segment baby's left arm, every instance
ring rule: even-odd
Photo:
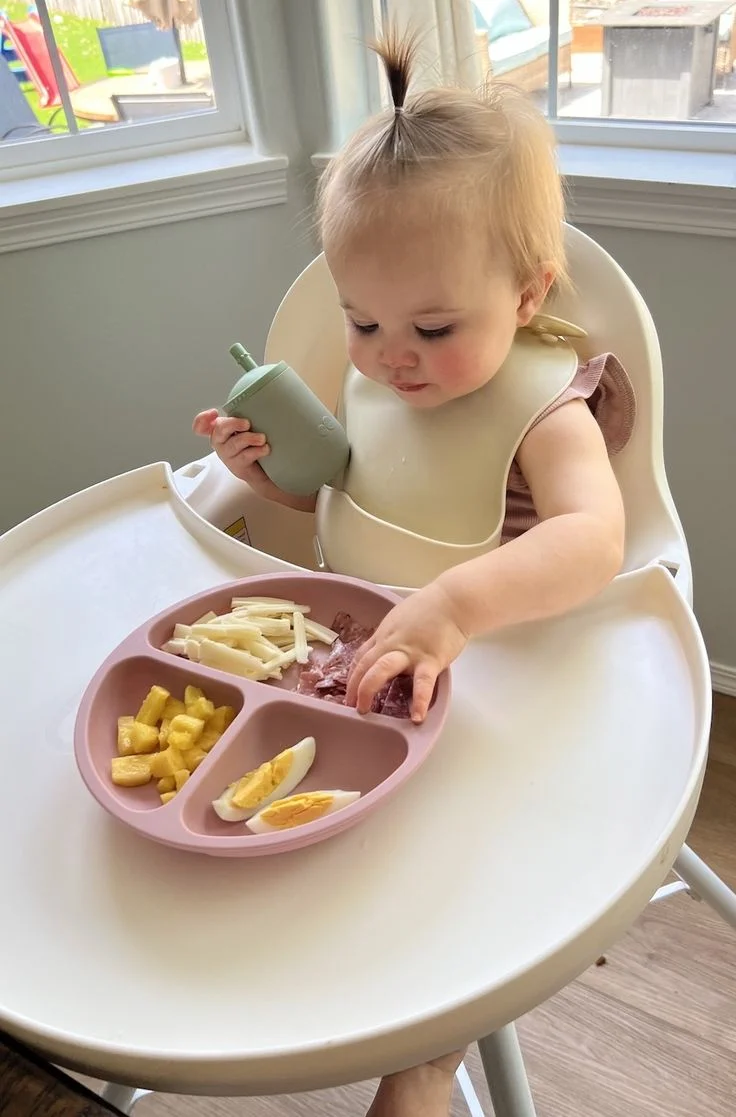
[[[594,597],[613,579],[622,565],[624,546],[624,513],[622,500],[601,432],[586,403],[579,399],[554,411],[527,434],[516,457],[530,490],[540,522],[519,538],[487,554],[453,568],[393,609],[357,658],[349,683],[348,699],[364,712],[385,682],[403,672],[414,672],[413,718],[420,722],[426,714],[437,677],[460,653],[468,639],[510,625],[564,613]]]

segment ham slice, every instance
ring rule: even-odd
[[[339,612],[331,627],[338,635],[326,658],[318,659],[313,653],[308,664],[301,669],[297,689],[298,693],[341,704],[345,703],[348,675],[353,661],[359,650],[373,634],[374,630],[362,625],[345,612]],[[389,682],[375,697],[371,708],[373,712],[396,718],[409,718],[412,693],[412,677],[402,675]]]

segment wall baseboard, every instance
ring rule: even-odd
[[[711,662],[711,672],[713,689],[718,692],[727,695],[736,696],[736,667],[728,665],[720,664]]]

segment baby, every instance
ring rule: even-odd
[[[231,472],[263,497],[312,513],[317,507],[317,528],[329,542],[334,501],[374,538],[373,556],[384,559],[397,535],[417,549],[418,567],[430,571],[417,582],[395,577],[393,584],[422,586],[393,609],[355,659],[348,686],[348,701],[364,713],[381,687],[398,674],[413,674],[413,719],[424,719],[439,674],[457,658],[471,638],[507,626],[563,613],[597,595],[621,569],[624,547],[624,511],[609,456],[625,446],[633,426],[634,396],[623,369],[610,354],[581,364],[567,341],[538,337],[534,323],[552,287],[567,283],[563,238],[563,198],[550,127],[521,91],[492,83],[481,95],[458,89],[435,89],[406,97],[415,55],[413,42],[390,33],[379,45],[394,105],[367,122],[334,158],[319,183],[318,220],[325,256],[344,310],[350,363],[340,404],[353,455],[341,493],[332,488],[306,500],[278,491],[258,463],[270,452],[265,438],[245,421],[203,411],[193,422]],[[460,1053],[383,1080],[371,1110],[372,1117],[444,1117]],[[496,488],[501,495],[499,525],[492,515]],[[496,454],[505,437],[510,451]],[[422,463],[412,479],[412,458]]]

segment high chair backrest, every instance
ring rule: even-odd
[[[565,225],[565,235],[573,290],[556,298],[551,312],[584,328],[589,335],[578,347],[582,358],[609,351],[615,353],[627,371],[636,393],[637,411],[633,434],[627,447],[611,460],[623,495],[627,521],[625,570],[636,569],[656,561],[670,567],[685,598],[691,599],[691,567],[684,535],[668,486],[663,459],[663,380],[661,354],[655,326],[644,300],[628,276],[603,248],[575,227]],[[284,360],[291,364],[331,410],[335,408],[348,359],[343,314],[323,254],[306,268],[286,294],[274,318],[266,344],[266,361]]]

